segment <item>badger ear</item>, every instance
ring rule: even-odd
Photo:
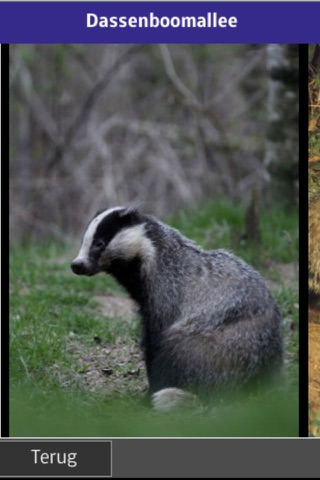
[[[140,203],[136,202],[131,204],[123,210],[120,214],[121,218],[122,217],[130,216],[133,220],[135,218],[137,219],[140,214],[140,208],[142,205],[142,203]]]

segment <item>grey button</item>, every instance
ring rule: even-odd
[[[106,477],[111,476],[111,441],[103,440],[79,440],[75,441],[59,440],[55,440],[14,440],[0,441],[0,456],[1,460],[0,469],[0,476],[22,476],[26,477],[30,476],[34,477],[53,476],[74,476],[79,477],[83,476],[98,477]]]

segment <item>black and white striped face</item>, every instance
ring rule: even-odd
[[[146,234],[146,217],[140,214],[137,210],[121,207],[105,210],[99,213],[92,219],[87,228],[83,238],[81,247],[77,257],[71,262],[71,267],[74,273],[80,275],[94,275],[100,272],[110,272],[110,266],[114,260],[118,260],[129,261],[138,257],[144,262],[149,265],[154,257],[154,247],[151,241]]]

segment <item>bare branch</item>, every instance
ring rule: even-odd
[[[161,44],[159,46],[164,62],[168,76],[176,88],[180,93],[184,97],[191,103],[189,104],[196,106],[201,109],[202,105],[198,100],[194,94],[182,81],[177,74],[174,66],[169,48],[166,44]]]
[[[31,75],[27,67],[18,52],[15,59],[16,60],[18,69],[18,74],[20,78],[24,99],[29,106],[33,115],[43,131],[44,131],[57,148],[61,143],[61,138],[59,134],[55,123],[48,110],[38,94],[37,93],[34,87]]]
[[[86,121],[94,106],[105,89],[113,78],[115,73],[130,57],[138,52],[144,46],[140,45],[135,45],[129,48],[123,55],[119,57],[117,61],[98,79],[89,92],[75,118],[71,123],[61,144],[56,150],[48,162],[48,170],[52,169],[55,166],[61,161],[64,151],[70,146],[79,130]]]

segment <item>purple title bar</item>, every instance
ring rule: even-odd
[[[318,43],[319,36],[320,3],[310,2],[157,2],[21,2],[6,3],[0,2],[0,43],[7,43]]]

